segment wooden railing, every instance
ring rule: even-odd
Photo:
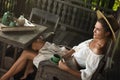
[[[23,14],[28,15],[29,14],[32,7],[36,6],[36,4],[39,4],[40,0],[0,0],[0,16],[2,16],[4,12],[8,10],[14,12],[17,16],[21,14],[21,13],[25,13]],[[116,0],[106,0],[108,1],[100,0],[95,0],[97,1],[93,0],[58,0],[60,1],[71,2],[71,3],[76,5],[81,6],[92,9],[94,8],[95,9],[101,9],[108,12],[111,12],[113,5],[115,1]]]
[[[92,10],[81,6],[76,5],[66,1],[56,0],[38,0],[38,2],[37,6],[39,9],[47,11],[51,13],[59,15],[60,19],[60,22],[59,22],[61,25],[74,30],[77,31],[79,31],[85,33],[92,34],[92,31],[96,20],[96,16],[95,11]]]

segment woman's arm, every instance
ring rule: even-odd
[[[58,67],[63,70],[70,73],[79,78],[80,78],[81,73],[79,72],[81,71],[74,70],[67,66],[67,64],[65,62],[59,61],[59,63]]]

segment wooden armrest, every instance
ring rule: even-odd
[[[55,36],[54,32],[46,32],[48,33],[44,33],[42,36],[44,41],[47,41],[52,42],[53,40],[54,34]]]
[[[59,45],[59,47],[64,47],[68,50],[72,49],[71,48],[71,47],[64,45]]]
[[[36,75],[35,80],[81,80],[79,79],[75,76],[73,76],[73,75],[58,68],[57,64],[56,64],[49,60],[46,60],[39,63],[39,65],[38,70]]]

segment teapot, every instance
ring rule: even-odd
[[[2,18],[2,24],[3,24],[8,26],[10,23],[12,19],[13,21],[13,17],[12,12],[11,14],[8,10],[7,12],[5,12]]]

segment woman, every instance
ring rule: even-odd
[[[97,11],[97,15],[98,19],[95,25],[95,27],[93,31],[93,39],[88,40],[81,43],[77,46],[75,46],[63,56],[67,62],[67,59],[72,56],[76,63],[80,66],[86,69],[82,69],[79,71],[77,71],[73,69],[65,62],[59,61],[58,67],[63,70],[68,72],[74,75],[83,80],[90,80],[92,75],[95,71],[98,66],[99,62],[105,53],[104,53],[106,46],[107,42],[112,38],[115,42],[116,39],[114,31],[115,32],[118,28],[118,24],[116,20],[112,16],[108,17],[106,17],[99,11]],[[13,76],[20,71],[25,67],[26,63],[28,64],[24,75],[21,79],[25,79],[27,76],[27,75],[33,71],[33,67],[32,60],[37,67],[38,67],[38,63],[40,62],[36,61],[41,59],[42,58],[38,56],[41,54],[36,54],[38,53],[32,51],[24,50],[20,57],[18,59],[6,74],[3,75],[0,79],[1,80],[7,80],[11,77]],[[45,47],[47,45],[48,49],[51,45],[50,43],[46,43],[44,41],[38,40],[34,42],[33,41],[32,48],[35,50],[39,50],[39,48],[41,53],[41,50],[45,51],[44,45]],[[34,58],[34,62],[33,60]]]

